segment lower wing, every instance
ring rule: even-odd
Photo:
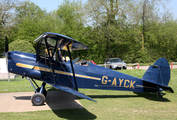
[[[68,93],[75,95],[82,98],[87,99],[91,101],[98,102],[85,95],[84,94],[77,91],[71,88],[64,86],[55,85],[47,83],[48,84],[54,87],[55,88]]]

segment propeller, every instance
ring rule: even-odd
[[[5,52],[6,62],[7,70],[8,68],[8,49],[9,51],[8,42],[7,35],[5,38]]]
[[[9,50],[8,45],[8,40],[6,35],[5,40],[5,53],[8,53],[8,48]]]

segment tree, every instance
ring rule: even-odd
[[[36,53],[34,48],[32,44],[27,41],[23,40],[16,40],[12,42],[9,44],[9,51],[19,51],[24,52],[31,53],[35,54]]]
[[[74,58],[80,56],[81,59],[88,59],[93,60],[97,63],[103,63],[105,58],[114,57],[119,57],[126,62],[149,62],[153,61],[159,57],[165,57],[169,60],[175,60],[177,51],[176,46],[176,35],[171,31],[176,31],[176,22],[172,20],[168,12],[162,16],[159,15],[158,9],[161,2],[160,0],[116,0],[88,0],[86,4],[82,6],[81,1],[76,1],[65,0],[62,4],[58,6],[58,9],[48,13],[44,10],[40,9],[40,7],[31,2],[27,1],[21,3],[16,9],[16,23],[11,24],[10,28],[11,32],[5,32],[14,36],[9,36],[11,41],[17,39],[29,41],[31,43],[41,34],[45,32],[54,32],[66,35],[75,39],[87,45],[90,49],[86,51],[79,51],[72,54]]]
[[[0,51],[3,51],[4,47],[4,40],[5,36],[9,36],[7,37],[10,38],[12,34],[11,34],[14,21],[13,20],[13,15],[12,10],[17,6],[18,2],[17,0],[1,0],[0,3]]]
[[[84,26],[84,19],[82,15],[83,15],[82,7],[81,2],[73,2],[75,1],[71,2],[69,0],[65,0],[60,6],[58,6],[57,14],[59,19],[61,20],[60,27],[59,25],[60,29],[60,33],[64,34],[65,35],[69,36],[78,40],[80,40],[80,34]]]
[[[37,19],[44,16],[45,14],[45,10],[41,10],[41,8],[33,3],[34,2],[26,1],[25,2],[21,2],[20,5],[21,6],[16,7],[15,12],[16,10],[16,19],[18,20],[18,24],[23,21],[23,19],[27,18],[30,19]]]
[[[134,13],[132,11],[132,16],[130,17],[134,19],[134,24],[136,24],[137,28],[139,25],[139,30],[142,31],[141,34],[141,39],[142,43],[141,41],[142,46],[141,49],[143,50],[145,46],[145,41],[146,41],[148,37],[146,36],[146,32],[150,30],[151,26],[151,22],[153,25],[155,22],[158,23],[161,21],[168,21],[170,17],[171,14],[166,11],[165,12],[163,16],[159,15],[159,9],[163,4],[164,8],[166,6],[162,3],[165,1],[169,2],[167,1],[169,0],[162,0],[164,1],[158,0],[152,0],[154,1],[149,0],[145,0],[141,1],[141,0],[137,3],[138,8],[137,6]],[[168,19],[167,17],[168,15]]]
[[[117,53],[121,53],[122,48],[127,49],[124,47],[128,46],[126,44],[122,44],[123,42],[126,43],[125,41],[126,37],[124,30],[128,27],[128,19],[126,13],[127,15],[128,11],[129,8],[130,10],[132,1],[128,0],[127,1],[121,0],[100,0],[92,1],[94,0],[89,0],[85,7],[86,14],[88,17],[87,19],[91,20],[92,25],[95,30],[95,31],[99,31],[97,35],[99,35],[100,38],[104,38],[102,40],[101,46],[105,46],[104,54],[105,52],[104,58],[114,57],[115,56],[119,57],[123,56],[120,54],[115,54],[115,52]],[[99,41],[100,39],[97,39],[93,42],[98,41],[99,44]],[[112,48],[116,48],[117,49],[112,49]]]
[[[29,42],[33,43],[33,39],[34,41],[38,36],[44,32],[46,32],[45,28],[49,27],[43,22],[46,14],[46,12],[45,10],[41,10],[40,7],[31,2],[27,1],[23,2],[22,2],[20,6],[19,6],[15,9],[16,13],[16,27],[18,30],[16,34],[14,35],[16,39],[20,39],[29,41]]]

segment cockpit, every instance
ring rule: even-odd
[[[36,50],[37,60],[39,60],[41,58],[46,58],[46,59],[50,58],[55,61],[55,60],[59,60],[61,59],[60,56],[60,52],[63,51],[67,51],[69,52],[75,50],[85,50],[89,48],[85,45],[67,36],[62,35],[57,33],[53,33],[47,32],[45,33],[40,36],[35,40],[33,41],[37,42],[37,52]]]

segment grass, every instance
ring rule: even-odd
[[[16,92],[23,92],[34,91],[33,87],[32,86],[29,81],[30,80],[25,79],[27,78],[22,79],[22,77],[18,77],[14,79],[9,80],[11,81],[10,82],[6,80],[0,80],[0,93]],[[52,88],[51,86],[47,85],[46,84],[46,88],[47,90]],[[37,84],[40,85],[42,84],[41,81],[36,81]]]
[[[42,119],[46,120],[50,119],[53,120],[57,119],[82,120],[94,120],[92,119],[104,120],[131,119],[139,120],[137,119],[145,120],[149,119],[166,120],[173,120],[177,119],[177,93],[162,93],[165,94],[163,98],[157,98],[157,94],[153,94],[145,93],[136,94],[132,92],[122,91],[97,90],[83,89],[79,89],[79,91],[91,97],[98,102],[93,102],[83,99],[78,99],[84,107],[84,109],[64,110],[54,110],[38,111],[32,112],[4,113],[0,113],[0,119],[6,119],[10,120],[11,119],[15,120],[26,119],[26,120],[30,119]],[[0,81],[0,92],[11,92],[30,91],[34,91],[30,84],[28,80],[23,80],[20,78],[15,79],[9,82],[7,81]],[[177,90],[177,80],[176,82],[177,74],[177,69],[173,69],[171,73],[171,80],[169,86],[171,86],[175,92]],[[135,70],[121,70],[121,72],[141,78],[145,72],[145,70],[139,70],[133,69]],[[7,90],[1,90],[5,88]]]
[[[150,62],[152,63],[139,63],[139,66],[149,66],[154,64],[154,62]],[[173,65],[177,65],[176,61],[175,63],[174,61]],[[127,63],[127,65],[128,66],[133,66],[131,65],[133,64],[129,65],[129,63]],[[167,62],[169,63],[170,66],[171,64],[171,62]],[[133,63],[136,64],[138,63]]]

